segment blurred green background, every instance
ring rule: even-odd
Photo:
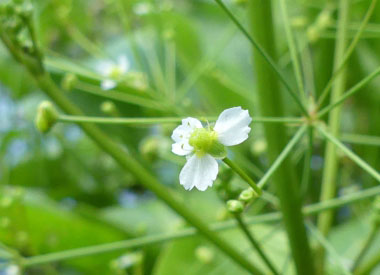
[[[45,65],[65,94],[90,116],[153,117],[181,116],[215,116],[228,107],[241,106],[255,116],[261,113],[256,97],[259,92],[254,90],[255,79],[251,59],[251,46],[218,6],[212,0],[160,0],[154,1],[92,0],[42,0],[33,2],[38,39],[45,56]],[[174,232],[187,226],[183,221],[104,153],[74,124],[58,124],[47,134],[41,134],[35,129],[34,120],[38,104],[46,98],[23,68],[16,63],[1,43],[0,48],[0,243],[0,262],[10,263],[0,274],[5,274],[14,263],[10,255],[15,250],[24,257],[132,238],[148,234]],[[97,255],[27,268],[25,274],[243,274],[246,273],[200,236],[137,249]],[[210,223],[227,219],[224,201],[237,196],[246,186],[239,178],[223,167],[214,186],[205,192],[185,192],[177,177],[185,160],[171,153],[171,135],[176,123],[152,126],[100,126],[154,173],[160,182],[176,192],[183,203]],[[295,0],[286,2],[299,45],[306,45],[301,57],[308,90],[317,96],[331,76],[337,13],[336,1],[308,1]],[[343,133],[353,133],[380,136],[380,79],[375,79],[344,105],[341,129]],[[350,261],[370,227],[368,216],[369,202],[363,202],[350,207],[341,208],[336,215],[330,241],[345,260]],[[350,87],[374,70],[380,61],[380,7],[378,5],[348,65],[346,86]],[[254,123],[249,141],[228,152],[255,180],[259,179],[268,168],[262,125]],[[293,273],[293,267],[282,223],[274,222],[251,228],[283,273]],[[354,192],[359,189],[374,186],[376,182],[348,159],[342,156],[339,161],[339,194]],[[105,61],[117,62],[120,56],[126,56],[132,66],[121,83],[113,91],[101,91],[100,82],[103,77],[98,68]],[[277,3],[273,1],[279,63],[291,81],[295,82]],[[312,160],[312,184],[306,203],[318,202],[323,164],[324,143],[319,139],[316,143]],[[351,39],[357,29],[370,1],[351,0],[349,34]],[[351,148],[378,171],[380,166],[380,147],[351,144]],[[226,239],[252,254],[247,243],[239,231],[232,230],[222,234]],[[226,1],[233,12],[244,24],[248,21],[245,1]],[[291,157],[298,174],[302,173],[303,155],[307,147],[306,140],[292,152]],[[284,93],[284,106],[289,117],[300,115],[289,95]],[[275,209],[260,200],[250,210],[249,214],[267,213]],[[321,19],[321,15],[327,17],[324,27],[313,34],[313,28]],[[329,261],[329,274],[335,274],[335,261]],[[295,132],[295,127],[287,127],[289,136]],[[379,253],[373,244],[372,254]]]

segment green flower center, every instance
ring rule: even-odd
[[[224,158],[226,155],[226,150],[224,146],[218,140],[217,134],[214,130],[202,128],[196,128],[191,135],[189,140],[189,144],[194,148],[195,153],[198,157],[202,157],[206,154],[209,154],[216,158]]]

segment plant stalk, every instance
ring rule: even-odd
[[[295,179],[294,171],[292,170],[290,160],[285,160],[273,176],[277,194],[280,200],[281,209],[292,252],[293,257],[298,274],[314,274],[313,261],[301,211],[301,202],[299,194],[299,186]],[[268,64],[259,51],[254,47],[253,52],[256,88],[258,96],[261,112],[263,116],[274,116],[279,117],[284,116],[282,98],[277,75]],[[250,0],[250,15],[252,32],[257,41],[271,57],[272,59],[276,59],[271,4],[271,0]],[[265,124],[264,127],[265,134],[268,145],[268,156],[271,163],[274,163],[278,156],[286,145],[286,133],[285,128],[281,125],[275,125]]]

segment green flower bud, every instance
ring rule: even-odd
[[[244,206],[242,202],[237,200],[231,200],[227,201],[227,209],[232,213],[239,213],[243,212],[244,208]]]
[[[247,203],[254,199],[259,197],[259,196],[252,188],[248,188],[248,189],[242,191],[239,197],[239,201],[244,202],[242,203]]]
[[[44,133],[48,132],[54,125],[56,122],[58,118],[58,113],[50,101],[43,101],[39,106],[37,111],[37,115],[35,121],[36,126],[38,130]]]
[[[107,100],[107,101],[102,102],[100,106],[101,111],[106,114],[110,116],[115,116],[113,117],[119,116],[119,112],[117,107],[115,103]]]
[[[209,248],[205,246],[200,246],[195,250],[195,254],[198,259],[202,262],[206,264],[207,264],[213,261],[214,255],[213,251]]]
[[[220,143],[217,138],[217,133],[212,130],[204,128],[198,128],[193,131],[189,141],[189,144],[194,147],[194,151],[198,156],[202,156],[209,153],[213,157],[222,159],[222,158],[226,157],[227,153],[225,146]]]

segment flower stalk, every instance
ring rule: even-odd
[[[288,236],[291,249],[297,272],[300,274],[314,274],[314,270],[313,261],[301,211],[301,203],[298,185],[295,179],[295,173],[291,168],[291,162],[285,160],[277,169],[273,176],[277,194],[279,198],[285,226]],[[277,80],[278,76],[271,68],[258,50],[255,47],[253,52],[256,88],[261,111],[263,116],[283,116],[284,112],[283,107],[279,84]],[[253,35],[269,55],[275,59],[275,43],[273,29],[271,1],[250,0],[250,11],[251,27]],[[286,145],[286,133],[285,128],[280,125],[273,125],[265,124],[264,127],[265,134],[268,145],[268,156],[271,163],[274,163],[278,156]],[[302,102],[296,94],[297,102]]]

